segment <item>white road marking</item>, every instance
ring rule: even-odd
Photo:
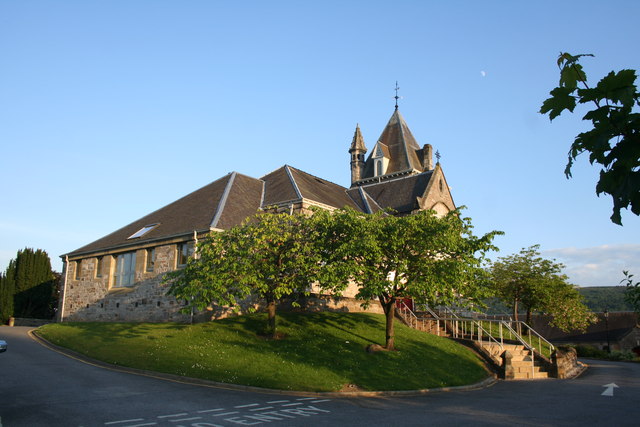
[[[184,418],[172,420],[168,420],[173,423],[185,421],[189,421],[198,420],[202,419],[202,417],[193,417],[189,418]]]
[[[215,417],[216,417],[235,414],[241,413],[238,411],[232,411],[231,412],[227,412],[215,414],[211,415]]]
[[[278,400],[276,401],[269,401],[266,403],[271,404],[286,403],[290,401],[288,400]]]
[[[185,416],[189,414],[187,413],[177,413],[179,414],[175,414],[165,415],[158,416],[156,417],[160,419],[167,418],[176,417]]]
[[[111,425],[128,423],[135,422],[143,421],[145,419],[141,418],[137,418],[139,419],[133,419],[116,421],[108,422],[104,423],[104,425]]]
[[[254,404],[249,404],[234,406],[234,408],[241,409],[239,408],[244,408],[257,406],[260,404],[256,403],[252,403]]]

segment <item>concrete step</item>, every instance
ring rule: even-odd
[[[537,379],[548,378],[548,373],[546,372],[537,372],[533,373],[530,371],[528,372],[515,372],[514,377],[515,381],[516,380]]]

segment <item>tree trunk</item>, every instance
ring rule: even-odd
[[[516,323],[516,330],[519,335],[521,332],[520,324],[518,323],[517,323],[519,319],[518,316],[518,299],[515,299],[513,305],[513,319]]]
[[[385,349],[390,350],[394,350],[395,348],[394,340],[395,340],[394,324],[394,320],[396,307],[396,297],[383,298],[385,297],[379,297],[381,303],[386,317],[386,330]]]
[[[269,334],[271,334],[272,338],[277,338],[276,321],[276,302],[271,299],[267,299],[267,313],[268,317],[267,322],[267,330]]]

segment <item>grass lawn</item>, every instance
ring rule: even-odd
[[[371,343],[384,344],[384,316],[366,313],[282,313],[278,315],[278,331],[285,337],[278,340],[265,339],[255,333],[262,330],[266,321],[264,314],[249,315],[192,325],[169,323],[64,323],[44,325],[37,332],[47,340],[95,359],[113,364],[229,383],[277,389],[305,391],[337,391],[352,384],[363,390],[405,390],[464,385],[480,381],[488,376],[480,358],[470,350],[450,340],[414,330],[396,321],[396,352],[367,353],[364,348]]]

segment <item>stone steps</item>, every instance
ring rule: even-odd
[[[511,355],[511,364],[510,379],[519,380],[526,380],[548,378],[549,375],[539,361],[533,358],[533,365],[531,352],[524,346],[520,344],[505,343],[501,345],[494,342],[481,343],[483,348],[490,356],[498,366],[502,366],[503,362],[502,355],[507,350]],[[451,335],[447,333],[442,321],[438,329],[438,322],[433,318],[422,313],[418,313],[418,317],[403,316],[401,312],[400,314],[407,324],[418,330],[440,336],[450,337]],[[458,336],[458,338],[466,338],[464,337]]]
[[[542,365],[536,359],[532,357],[531,352],[522,345],[516,344],[504,344],[502,348],[498,344],[490,343],[482,344],[482,346],[500,366],[503,364],[502,355],[503,351],[508,351],[512,356],[511,361],[511,365],[513,369],[513,380],[519,380],[540,379],[549,377],[548,373]]]

